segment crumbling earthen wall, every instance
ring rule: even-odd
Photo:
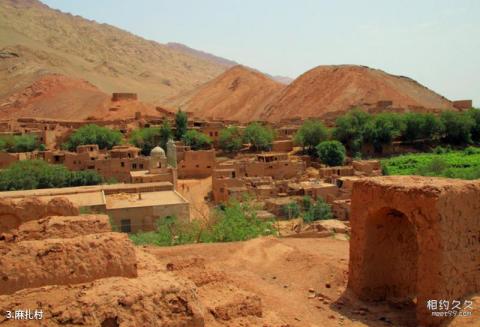
[[[137,94],[135,93],[112,93],[112,101],[116,101],[129,100],[137,100],[138,98]]]
[[[480,291],[480,272],[477,267],[480,260],[480,182],[473,182],[450,179],[403,176],[365,178],[355,182],[352,195],[351,226],[352,230],[350,246],[349,287],[363,300],[410,300],[417,299],[417,319],[419,324],[425,325],[438,326],[443,318],[433,316],[427,307],[427,300],[446,300],[451,303],[455,300],[461,300],[470,294]]]

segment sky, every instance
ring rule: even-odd
[[[273,75],[282,75],[294,78],[319,65],[344,64],[358,64],[380,69],[392,74],[408,76],[452,100],[463,99],[473,99],[476,106],[480,108],[480,0],[406,0],[400,1],[366,0],[167,0],[41,0],[51,7],[103,23],[108,23],[150,40],[162,43],[176,42],[229,59]]]

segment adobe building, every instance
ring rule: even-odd
[[[468,296],[480,291],[480,218],[480,182],[467,181],[452,179],[411,176],[386,176],[361,179],[354,183],[350,218],[351,228],[349,274],[348,286],[360,299],[368,301],[402,301],[416,303],[416,317],[418,326],[438,326],[449,317],[432,314],[427,305],[429,300],[463,301]],[[442,311],[446,309],[437,308],[432,311]]]
[[[177,166],[179,178],[203,178],[211,176],[216,163],[215,156],[215,149],[203,150],[198,150],[196,151],[188,149],[182,153],[182,158]]]
[[[0,200],[9,199],[18,202],[28,197],[35,197],[46,203],[56,197],[61,197],[68,200],[78,207],[97,213],[107,214],[112,220],[113,225],[123,232],[134,233],[141,231],[150,231],[155,229],[155,221],[169,216],[174,216],[181,221],[189,221],[190,215],[189,202],[176,192],[172,184],[167,182],[158,183],[126,184],[117,184],[75,187],[63,188],[0,192]]]

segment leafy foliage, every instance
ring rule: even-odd
[[[199,132],[195,130],[188,130],[183,136],[182,140],[184,141],[185,145],[190,146],[192,150],[199,150],[210,149],[211,147],[212,142],[209,136],[203,133]]]
[[[69,171],[64,165],[51,165],[41,160],[27,160],[20,161],[12,165],[8,168],[0,172],[0,191],[17,190],[24,190],[44,188],[53,188],[75,186],[94,185],[102,183],[102,178],[94,171],[83,171],[75,172]]]
[[[271,235],[276,233],[273,222],[269,221],[261,221],[256,217],[255,210],[250,202],[240,203],[236,201],[231,201],[221,209],[217,209],[209,225],[202,228],[196,221],[190,222],[182,222],[174,217],[166,217],[157,221],[157,227],[156,231],[150,232],[142,232],[135,234],[131,234],[130,237],[135,244],[152,244],[162,246],[167,246],[203,242],[221,242],[242,241],[264,235]]]
[[[232,153],[237,152],[241,149],[243,145],[242,141],[243,137],[242,133],[238,127],[232,126],[221,130],[219,136],[219,147],[224,151],[228,153]]]
[[[472,143],[472,130],[475,126],[475,123],[471,116],[467,113],[462,113],[450,111],[446,111],[441,114],[440,118],[444,126],[444,142],[451,144],[467,144]]]
[[[166,145],[169,139],[173,137],[173,133],[168,121],[164,121],[160,127],[138,129],[133,131],[130,137],[130,143],[141,149],[141,153],[146,156],[150,155],[151,150],[158,145],[164,149],[166,149]]]
[[[35,135],[27,134],[22,135],[6,136],[0,138],[0,151],[13,152],[11,153],[29,152],[33,151],[42,145],[37,145],[37,139]]]
[[[177,140],[181,140],[187,131],[188,125],[188,118],[187,113],[180,110],[176,113],[175,120],[175,136]]]
[[[270,128],[262,125],[256,122],[252,122],[245,129],[243,138],[245,143],[251,144],[251,148],[256,151],[263,151],[270,150],[272,143],[274,139],[275,135],[274,131]]]
[[[295,218],[300,216],[301,210],[300,206],[295,202],[291,202],[291,203],[283,205],[281,209],[282,211],[283,216],[287,217],[289,219]]]
[[[437,176],[466,179],[475,179],[480,178],[480,148],[474,147],[469,147],[462,151],[453,151],[443,148],[439,148],[433,153],[425,153],[404,155],[391,158],[382,161],[382,166],[385,173],[391,175],[414,175]]]
[[[94,144],[98,145],[100,149],[110,149],[114,146],[120,144],[123,136],[121,132],[113,130],[93,124],[89,124],[81,127],[72,134],[65,145],[67,149],[71,151],[75,151],[76,147],[80,145]]]
[[[295,135],[294,140],[295,144],[299,145],[307,149],[311,153],[315,153],[315,147],[320,143],[328,139],[328,131],[323,123],[317,120],[306,120],[302,125]]]
[[[304,212],[303,219],[306,222],[310,222],[314,221],[319,220],[331,219],[333,216],[330,205],[325,202],[322,198],[318,198],[316,202],[310,204],[309,209]]]
[[[342,143],[338,141],[324,141],[318,145],[316,149],[317,149],[318,155],[321,161],[329,166],[337,166],[342,165],[345,159],[346,154],[346,150]]]
[[[473,142],[480,143],[480,109],[476,109],[472,108],[468,113],[473,124],[471,131],[471,137]]]
[[[341,142],[345,145],[347,149],[354,153],[360,152],[362,147],[364,143],[364,139],[365,129],[367,124],[371,119],[370,115],[360,110],[355,109],[340,117],[336,121],[336,127],[333,133],[335,139]]]

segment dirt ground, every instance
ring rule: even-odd
[[[348,278],[348,241],[331,238],[304,239],[267,237],[244,242],[222,244],[202,244],[165,248],[145,247],[145,251],[157,257],[160,262],[170,268],[173,273],[191,280],[196,284],[200,301],[206,306],[206,326],[294,326],[317,327],[340,326],[414,326],[414,307],[402,304],[390,305],[379,303],[362,303],[345,291]],[[472,318],[459,318],[449,326],[480,326],[478,311]],[[260,301],[259,308],[252,304],[252,296]],[[234,307],[242,309],[231,312]]]

